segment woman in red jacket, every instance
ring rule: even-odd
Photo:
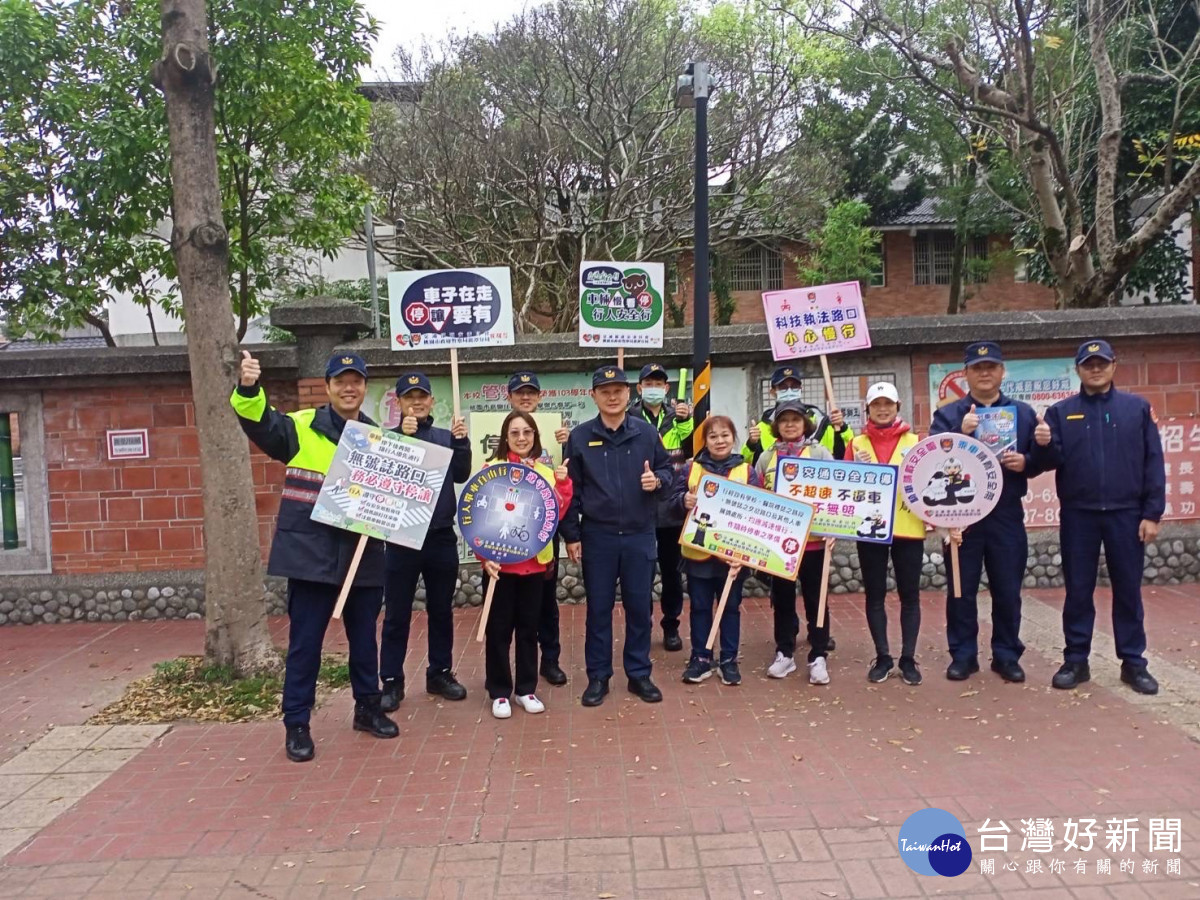
[[[546,707],[536,695],[538,655],[537,634],[544,577],[554,557],[551,543],[535,557],[522,562],[502,565],[490,560],[482,560],[486,575],[497,580],[485,633],[485,686],[492,701],[493,716],[503,719],[511,717],[510,696],[516,691],[515,702],[529,713],[540,713]],[[514,410],[504,420],[497,449],[490,462],[513,462],[531,467],[555,487],[560,513],[568,508],[573,492],[573,484],[568,475],[565,461],[554,470],[541,461],[542,446],[536,422],[529,413]],[[515,633],[516,643],[515,658],[516,678],[515,685],[508,657]]]

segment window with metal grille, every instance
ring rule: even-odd
[[[949,285],[953,258],[954,238],[950,232],[931,232],[914,237],[914,285]],[[986,236],[969,238],[965,250],[965,261],[977,260],[984,261],[988,260],[988,241]],[[987,282],[986,267],[973,267],[966,264],[964,271],[964,282]]]
[[[770,248],[759,245],[746,246],[734,257],[730,269],[731,291],[765,291],[782,289],[783,281],[782,255],[777,248]]]
[[[870,274],[868,284],[873,287],[886,287],[886,242],[881,242],[879,246],[879,260],[875,271]]]
[[[973,266],[969,264],[974,260],[985,264],[989,257],[989,251],[988,240],[986,236],[970,238],[965,247],[964,281],[970,283],[984,283],[988,281],[989,266],[983,265]]]

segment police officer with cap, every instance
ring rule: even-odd
[[[689,462],[690,438],[694,429],[690,406],[683,400],[671,401],[668,397],[669,377],[665,368],[656,362],[641,368],[637,387],[638,395],[630,410],[631,415],[644,419],[658,432],[676,473]],[[683,522],[682,509],[665,493],[658,503],[656,526],[657,561],[661,579],[660,609],[664,648],[669,651],[680,651],[683,646],[679,633],[679,625],[683,607],[683,587],[681,575],[681,549],[678,541]]]
[[[660,702],[663,696],[651,679],[650,643],[652,620],[652,589],[655,558],[654,534],[657,499],[672,486],[673,467],[656,430],[649,423],[628,413],[630,388],[624,371],[615,366],[602,366],[592,374],[592,394],[599,415],[573,428],[567,444],[568,470],[574,484],[574,496],[560,526],[571,560],[582,565],[587,607],[585,653],[588,685],[582,696],[583,706],[598,706],[604,701],[612,673],[612,617],[618,579],[620,583],[626,623],[623,661],[629,690],[646,702]]]
[[[1035,411],[1027,404],[1005,396],[1000,389],[1005,371],[1000,345],[985,340],[966,346],[964,362],[969,394],[938,409],[934,415],[929,434],[952,432],[974,435],[979,423],[976,409],[1007,406],[1016,408],[1016,445],[999,456],[1003,472],[1002,493],[993,511],[961,533],[953,532],[950,539],[960,544],[959,558],[962,597],[954,597],[953,578],[947,578],[947,639],[952,660],[945,674],[949,680],[965,680],[978,670],[978,622],[977,593],[984,567],[987,571],[992,602],[992,670],[1009,682],[1023,682],[1026,676],[1019,662],[1024,646],[1019,637],[1021,614],[1021,589],[1027,565],[1028,542],[1022,501],[1028,490],[1028,480],[1044,470],[1034,455],[1033,433],[1037,423]]]
[[[540,674],[550,684],[559,686],[567,683],[567,676],[560,666],[561,651],[557,589],[558,581],[559,536],[556,531],[553,542],[553,558],[545,573],[538,627],[538,640],[541,652]],[[534,414],[542,397],[539,378],[533,371],[523,370],[513,374],[508,380],[508,400],[512,410]],[[569,436],[569,430],[564,425],[555,430],[555,442],[565,444]]]
[[[1158,683],[1148,671],[1141,590],[1145,542],[1155,540],[1166,503],[1165,466],[1159,432],[1152,408],[1145,399],[1113,387],[1117,360],[1109,343],[1099,339],[1083,342],[1074,358],[1081,385],[1079,394],[1052,405],[1035,429],[1035,443],[1046,468],[1054,468],[1061,511],[1060,533],[1066,594],[1062,617],[1065,640],[1064,663],[1052,680],[1053,687],[1068,690],[1090,679],[1089,657],[1095,618],[1094,592],[1102,546],[1112,587],[1112,618],[1117,657],[1121,660],[1121,680],[1140,694],[1157,694]]]
[[[386,608],[381,636],[380,671],[383,681],[383,710],[395,710],[405,694],[404,662],[407,652],[413,604],[419,575],[424,581],[426,593],[428,664],[426,672],[426,691],[449,700],[463,700],[468,693],[452,672],[453,630],[453,598],[459,571],[458,543],[454,527],[456,500],[455,483],[465,482],[472,473],[471,449],[464,417],[453,416],[450,429],[435,427],[432,414],[434,399],[430,381],[423,372],[408,372],[398,378],[395,391],[402,413],[400,428],[394,430],[432,444],[450,448],[453,454],[447,479],[443,482],[422,548],[417,550],[388,543],[386,553]]]
[[[309,727],[324,636],[360,537],[356,534],[311,520],[311,514],[347,420],[375,424],[360,411],[366,395],[367,367],[364,360],[356,354],[335,354],[326,365],[327,406],[282,414],[270,405],[260,382],[261,364],[244,350],[237,384],[230,401],[248,438],[266,454],[288,466],[267,570],[268,574],[287,578],[289,634],[282,703],[286,755],[295,763],[312,760],[315,750]],[[355,707],[352,727],[383,739],[399,736],[398,726],[381,711],[377,661],[376,626],[383,596],[383,542],[370,538],[363,553],[342,615],[349,648],[349,668]]]

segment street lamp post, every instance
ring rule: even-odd
[[[709,413],[711,380],[709,295],[710,287],[709,231],[708,212],[707,109],[711,84],[706,63],[688,62],[677,80],[675,99],[677,107],[695,109],[694,237],[693,278],[694,293],[693,308],[693,415],[695,426],[693,441],[693,455],[702,450],[701,425]]]

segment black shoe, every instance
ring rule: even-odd
[[[1001,676],[1004,681],[1012,683],[1023,683],[1026,679],[1025,672],[1016,660],[997,660],[993,659],[990,666],[991,670]]]
[[[540,674],[543,679],[553,686],[559,686],[567,684],[568,678],[557,662],[543,660],[540,667]]]
[[[1130,685],[1135,692],[1147,695],[1155,695],[1158,691],[1158,683],[1145,666],[1132,666],[1126,663],[1122,663],[1121,670],[1121,681]]]
[[[887,680],[891,671],[894,667],[894,663],[892,657],[886,656],[878,656],[875,660],[867,675],[869,682],[876,683],[881,683]]]
[[[905,684],[912,686],[920,685],[923,679],[920,671],[913,658],[911,657],[902,656],[899,661],[899,668],[902,679]]]
[[[356,705],[353,722],[353,729],[357,731],[363,731],[379,738],[389,739],[398,737],[400,732],[396,723],[383,713],[381,709],[370,706]]]
[[[384,680],[380,707],[383,712],[394,712],[405,697],[405,684],[403,678]]]
[[[965,659],[954,659],[945,672],[947,679],[955,681],[963,681],[979,671],[979,665],[976,657],[972,657]]]
[[[467,697],[467,689],[457,681],[452,672],[446,670],[432,675],[427,675],[426,682],[427,693],[439,695],[448,700],[459,701]]]
[[[1052,679],[1052,687],[1059,689],[1073,689],[1081,683],[1090,681],[1090,668],[1088,662],[1065,662],[1055,674]]]
[[[586,707],[596,707],[603,703],[605,697],[608,693],[609,689],[608,678],[589,678],[588,684],[582,696],[581,701],[582,705]]]
[[[729,686],[735,686],[740,685],[742,678],[739,667],[736,661],[723,662],[719,666],[719,676],[722,683]]]
[[[664,630],[663,641],[664,650],[673,652],[683,650],[683,643],[677,628],[672,630]]]
[[[651,679],[648,677],[630,678],[628,684],[628,690],[647,703],[656,703],[662,701],[662,693],[654,684]]]
[[[294,762],[307,762],[313,759],[315,752],[315,748],[311,737],[309,725],[303,724],[286,727],[285,749],[288,759]]]

